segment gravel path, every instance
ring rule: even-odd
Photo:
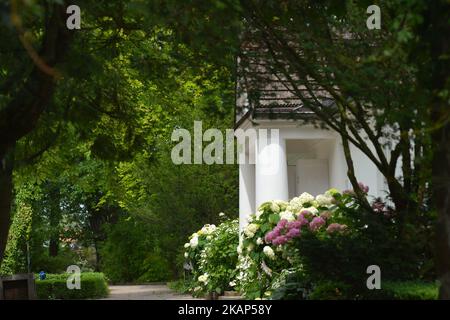
[[[167,285],[163,284],[149,284],[147,285],[117,285],[109,286],[110,292],[109,297],[102,300],[196,300],[192,296],[180,294],[170,289]]]

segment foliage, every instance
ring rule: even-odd
[[[30,206],[23,203],[19,203],[10,228],[8,241],[5,253],[5,257],[1,264],[0,274],[8,275],[27,272],[27,247],[29,243],[31,230],[32,218],[33,214],[32,209]]]
[[[184,279],[180,279],[173,281],[168,282],[167,284],[169,288],[179,293],[183,294],[192,293],[192,288],[195,288],[195,283],[193,282],[197,281],[193,278],[182,278]]]
[[[313,300],[346,300],[351,298],[351,296],[348,292],[350,291],[350,287],[347,283],[328,281],[323,281],[315,285],[308,297],[308,299]]]
[[[141,267],[144,272],[137,280],[139,283],[152,282],[166,281],[172,278],[171,267],[167,259],[162,256],[160,252],[156,252],[149,255],[143,262]]]
[[[238,243],[238,232],[239,224],[238,220],[229,220],[222,222],[217,228],[213,225],[206,225],[200,230],[192,235],[189,242],[185,244],[186,252],[185,254],[186,260],[192,267],[192,274],[193,278],[190,284],[191,290],[197,295],[213,292],[220,294],[227,290],[233,289],[235,285],[235,276],[237,260],[238,256],[236,250]]]
[[[348,284],[343,282],[326,280],[318,282],[313,285],[303,273],[299,272],[295,273],[291,273],[291,277],[280,287],[273,292],[271,299],[280,300],[298,299],[319,300],[352,300],[356,299],[411,300],[435,300],[438,296],[438,285],[435,283],[419,281],[382,281],[381,289],[377,290],[370,290],[366,288],[360,291],[358,296],[355,296],[353,288]]]
[[[67,280],[70,274],[47,274],[46,280],[36,280],[36,289],[38,298],[42,300],[65,299],[90,299],[103,298],[108,295],[108,287],[105,276],[101,273],[81,273],[81,290],[76,289],[70,290],[67,287]]]
[[[35,249],[32,256],[32,270],[36,272],[44,271],[44,272],[52,274],[56,274],[65,272],[70,265],[76,265],[82,267],[81,260],[77,253],[73,251],[68,248],[62,248],[58,254],[58,255],[53,257],[48,255],[48,250],[43,251]],[[83,271],[86,271],[86,269],[82,268]]]
[[[248,26],[242,37],[248,42],[265,48],[258,51],[249,49],[250,53],[244,51],[242,70],[246,79],[255,79],[244,89],[248,92],[253,92],[253,96],[249,95],[250,104],[258,105],[258,92],[272,77],[267,77],[265,72],[258,76],[258,67],[251,63],[255,55],[269,65],[264,71],[274,76],[281,74],[283,85],[291,88],[293,97],[311,110],[320,121],[313,121],[318,125],[324,126],[337,132],[342,139],[345,158],[348,165],[348,177],[362,202],[365,198],[360,194],[351,161],[350,146],[357,148],[369,158],[386,179],[390,196],[398,213],[406,219],[412,219],[426,203],[427,183],[430,170],[430,138],[427,130],[431,125],[428,111],[423,106],[429,95],[428,90],[418,84],[416,72],[419,67],[410,61],[411,46],[404,43],[416,41],[409,28],[415,25],[417,17],[410,17],[410,6],[398,1],[385,1],[380,5],[383,18],[383,27],[378,30],[369,30],[365,23],[367,6],[365,1],[323,1],[319,2],[306,0],[281,2],[256,0],[241,3]],[[404,178],[395,173],[397,168],[402,170]],[[414,131],[414,135],[408,135],[408,131]],[[373,87],[367,83],[377,83]]]
[[[43,113],[35,130],[17,143],[15,175],[15,190],[28,189],[34,213],[31,243],[31,262],[33,271],[48,270],[62,272],[65,263],[81,265],[89,269],[103,270],[116,282],[165,280],[177,271],[173,265],[167,266],[167,261],[175,261],[179,248],[190,231],[209,221],[216,222],[215,213],[221,210],[237,212],[237,166],[175,166],[170,159],[172,129],[181,127],[190,129],[194,120],[202,120],[204,128],[227,128],[232,125],[234,100],[232,74],[227,67],[215,66],[205,61],[193,59],[193,52],[175,40],[171,31],[142,21],[128,31],[118,26],[110,18],[122,5],[111,4],[107,11],[98,3],[93,11],[83,17],[87,34],[77,34],[69,58],[69,66],[64,63],[65,81],[58,83],[52,102]],[[69,252],[64,248],[69,245],[77,247],[77,251],[92,252],[89,256],[81,255],[70,261]],[[48,251],[51,237],[59,250],[56,257],[50,257]],[[121,21],[124,14],[141,16],[142,12],[126,7],[126,12],[119,14]],[[125,238],[130,239],[127,249],[123,244]],[[151,266],[153,260],[158,262],[153,270]],[[29,160],[35,150],[38,155]]]
[[[139,279],[146,281],[160,281],[167,280],[170,269],[166,269],[167,263],[158,253],[157,243],[149,226],[132,217],[122,217],[116,224],[105,226],[107,237],[100,249],[100,253],[102,258],[101,265],[103,271],[110,280],[115,283],[124,283],[137,281]],[[157,262],[153,266],[152,262]]]
[[[436,300],[438,297],[438,286],[436,283],[415,281],[407,281],[403,282],[395,281],[387,281],[383,282],[381,290],[374,290],[373,295],[374,296],[379,299],[404,300]]]
[[[366,269],[369,265],[377,264],[383,271],[383,279],[408,279],[423,278],[428,271],[427,265],[431,258],[426,245],[409,242],[405,243],[398,240],[398,225],[396,213],[376,199],[373,205],[374,209],[366,212],[353,191],[338,192],[334,188],[316,197],[304,193],[288,202],[280,201],[273,201],[262,204],[256,214],[250,215],[249,224],[244,228],[242,245],[238,249],[241,254],[239,261],[239,285],[246,297],[253,298],[269,297],[273,294],[273,298],[308,298],[311,294],[322,295],[328,292],[333,299],[362,297],[368,289],[364,286],[367,278]],[[329,283],[339,284],[337,294],[333,295],[336,290],[331,290]],[[367,192],[367,188],[361,184],[361,189]]]

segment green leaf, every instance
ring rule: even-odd
[[[278,223],[280,219],[280,216],[277,214],[273,214],[269,215],[269,221],[274,224]]]

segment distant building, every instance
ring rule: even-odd
[[[304,192],[316,195],[322,193],[331,188],[342,190],[352,188],[347,176],[347,168],[341,139],[338,133],[320,126],[320,122],[312,123],[315,117],[314,113],[303,106],[302,102],[293,94],[288,82],[278,75],[272,74],[260,59],[252,57],[246,61],[245,69],[253,68],[253,73],[248,72],[246,77],[240,77],[237,86],[235,129],[279,129],[279,138],[262,146],[258,140],[251,145],[245,144],[245,155],[255,157],[256,164],[245,163],[239,165],[239,207],[241,227],[246,223],[246,218],[250,213],[255,213],[260,204],[269,200],[287,200]],[[369,187],[369,196],[385,197],[387,188],[383,176],[369,159],[357,148],[351,145],[351,151],[357,179]],[[263,172],[262,167],[271,161],[278,161],[276,172]],[[331,99],[323,98],[322,105],[332,108],[335,103]]]

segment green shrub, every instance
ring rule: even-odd
[[[130,283],[137,282],[166,281],[171,275],[171,270],[166,258],[164,257],[154,238],[152,227],[135,217],[121,218],[116,224],[108,225],[105,229],[107,235],[106,240],[100,245],[101,269],[113,283]]]
[[[48,250],[41,250],[33,254],[31,261],[32,261],[32,270],[36,272],[44,271],[49,274],[57,274],[64,273],[69,265],[80,265],[80,260],[76,252],[73,251],[66,247],[61,247],[59,250],[58,255],[54,257],[48,256]]]
[[[102,273],[81,273],[81,290],[74,289],[70,291],[67,287],[67,280],[70,274],[48,274],[46,280],[36,280],[36,289],[38,298],[42,300],[55,299],[90,299],[106,297],[108,294],[108,286],[105,277]]]
[[[398,214],[379,200],[372,203],[373,209],[369,209],[356,198],[352,191],[341,192],[331,188],[325,194],[314,197],[306,192],[288,201],[271,201],[264,203],[258,208],[258,212],[249,216],[249,224],[244,227],[238,267],[239,288],[247,299],[270,297],[274,299],[364,299],[367,294],[366,280],[368,276],[366,270],[369,265],[376,264],[383,270],[383,281],[407,281],[413,279],[432,279],[432,261],[429,250],[426,245],[430,232],[420,226],[407,223],[400,226]],[[303,275],[301,281],[284,279],[283,275],[286,270],[299,270]]]
[[[192,288],[192,287],[196,286],[192,283],[195,282],[191,279],[181,279],[173,281],[167,283],[168,287],[173,290],[181,294],[185,294],[190,292]]]
[[[236,275],[236,267],[238,259],[237,249],[239,241],[239,221],[237,219],[225,221],[217,227],[214,225],[205,225],[202,229],[195,233],[190,238],[190,242],[185,244],[186,252],[185,256],[187,261],[193,267],[193,278],[189,284],[195,295],[198,295],[212,292],[221,293],[227,290],[232,290],[233,288]]]
[[[379,290],[373,290],[367,295],[369,299],[401,300],[434,300],[438,299],[438,293],[439,289],[437,284],[429,282],[409,281],[402,282],[396,281],[390,282],[382,282],[381,289]]]
[[[208,241],[202,254],[202,258],[200,262],[199,273],[206,274],[208,275],[208,280],[206,286],[207,290],[210,292],[214,291],[220,294],[227,290],[233,289],[231,284],[234,279],[236,271],[235,271],[238,259],[237,248],[239,241],[239,224],[238,220],[232,220],[221,223],[213,233],[211,240]]]
[[[351,291],[349,286],[344,283],[328,281],[324,281],[314,286],[314,287],[308,297],[308,300],[345,300],[350,298],[349,292]]]
[[[168,261],[159,254],[155,253],[148,256],[144,261],[142,265],[142,269],[144,273],[138,278],[138,282],[154,282],[165,281],[169,280],[171,276],[170,267]]]

